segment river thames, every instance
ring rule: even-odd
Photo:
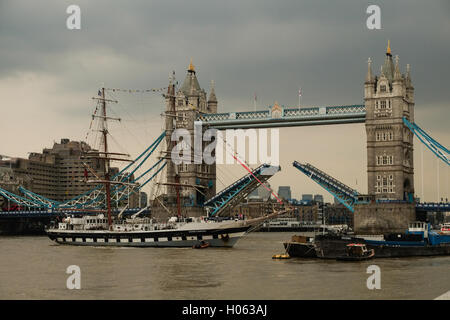
[[[266,233],[254,232],[241,239],[234,248],[210,248],[199,250],[188,248],[111,248],[66,246],[53,243],[46,237],[0,237],[0,299],[192,299],[196,300],[215,299],[284,299],[434,299],[450,290],[450,256],[384,259],[378,259],[360,262],[341,262],[328,260],[292,258],[288,260],[272,260],[272,255],[284,252],[282,242],[289,239],[295,233]],[[66,286],[67,277],[66,270],[69,265],[78,265],[81,271],[81,289],[69,290]],[[381,273],[381,289],[368,290],[366,283],[369,275],[366,268],[371,265],[379,266]]]

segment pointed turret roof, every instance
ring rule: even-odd
[[[412,88],[412,84],[410,70],[410,66],[408,63],[407,66],[406,77],[405,81],[406,79],[406,84],[407,88]]]
[[[400,71],[399,63],[399,59],[398,55],[396,55],[395,60],[395,66],[394,77],[394,81],[402,80],[402,75]]]
[[[208,100],[208,102],[217,102],[217,98],[215,93],[215,89],[214,80],[211,80],[211,89],[210,94]]]
[[[188,71],[193,72],[195,72],[195,69],[193,64],[192,63],[192,59],[191,57],[190,63],[188,69]]]
[[[391,50],[390,46],[390,42],[388,39],[388,44],[386,52],[386,56],[385,61],[382,67],[382,71],[383,73],[389,81],[390,82],[392,82],[394,77],[394,70],[395,72],[394,64],[392,58]]]
[[[187,96],[192,95],[197,95],[201,90],[199,83],[197,79],[195,69],[192,63],[192,58],[191,61],[187,70],[188,72],[180,90]]]
[[[368,69],[365,81],[367,82],[365,83],[370,83],[374,81],[371,65],[372,61],[370,57],[368,59]]]

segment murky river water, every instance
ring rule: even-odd
[[[341,262],[309,259],[271,260],[272,255],[284,251],[282,241],[289,239],[293,233],[252,233],[241,239],[233,249],[209,248],[200,251],[189,248],[111,248],[64,246],[55,244],[46,237],[0,237],[0,299],[433,299],[450,290],[450,257],[379,259],[361,262]],[[81,290],[69,290],[66,286],[66,268],[70,265],[78,265],[81,270]],[[371,275],[366,273],[367,267],[374,264],[381,268],[381,289],[369,290],[366,285],[367,278]]]

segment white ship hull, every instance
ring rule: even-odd
[[[57,243],[61,244],[85,246],[113,246],[136,247],[191,247],[205,241],[212,247],[233,247],[239,239],[247,233],[251,226],[241,226],[237,227],[218,228],[204,229],[183,229],[148,231],[128,231],[122,232],[102,230],[69,230],[51,229],[47,230],[48,237]]]

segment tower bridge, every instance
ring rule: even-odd
[[[230,129],[267,128],[360,123],[365,123],[367,145],[368,197],[375,200],[371,202],[360,201],[355,198],[361,196],[354,192],[350,194],[347,189],[339,189],[344,185],[337,180],[310,166],[296,165],[303,172],[314,172],[314,180],[343,201],[355,215],[355,231],[370,233],[382,232],[388,229],[402,231],[408,222],[415,219],[416,205],[418,210],[425,211],[429,210],[448,211],[449,204],[414,204],[414,179],[413,140],[414,134],[439,158],[449,166],[449,150],[438,143],[414,123],[414,93],[409,64],[405,73],[401,73],[398,55],[393,60],[389,43],[379,75],[375,75],[372,70],[372,62],[369,57],[364,85],[364,104],[308,107],[286,107],[277,103],[265,110],[218,113],[218,103],[213,82],[208,96],[200,86],[195,69],[191,61],[184,81],[178,89],[174,79],[170,80],[166,96],[165,142],[169,149],[175,144],[170,140],[174,130],[180,128],[187,129],[191,134],[191,145],[194,145],[194,123],[201,120],[203,128]],[[205,206],[214,207],[211,201],[216,195],[216,164],[175,164],[171,161],[166,161],[165,203],[164,210],[173,210],[182,202],[184,208],[189,207],[189,215],[201,215]],[[228,196],[234,192],[234,188],[222,199],[217,208],[221,207],[230,200]],[[207,142],[203,141],[202,150],[206,147]]]

